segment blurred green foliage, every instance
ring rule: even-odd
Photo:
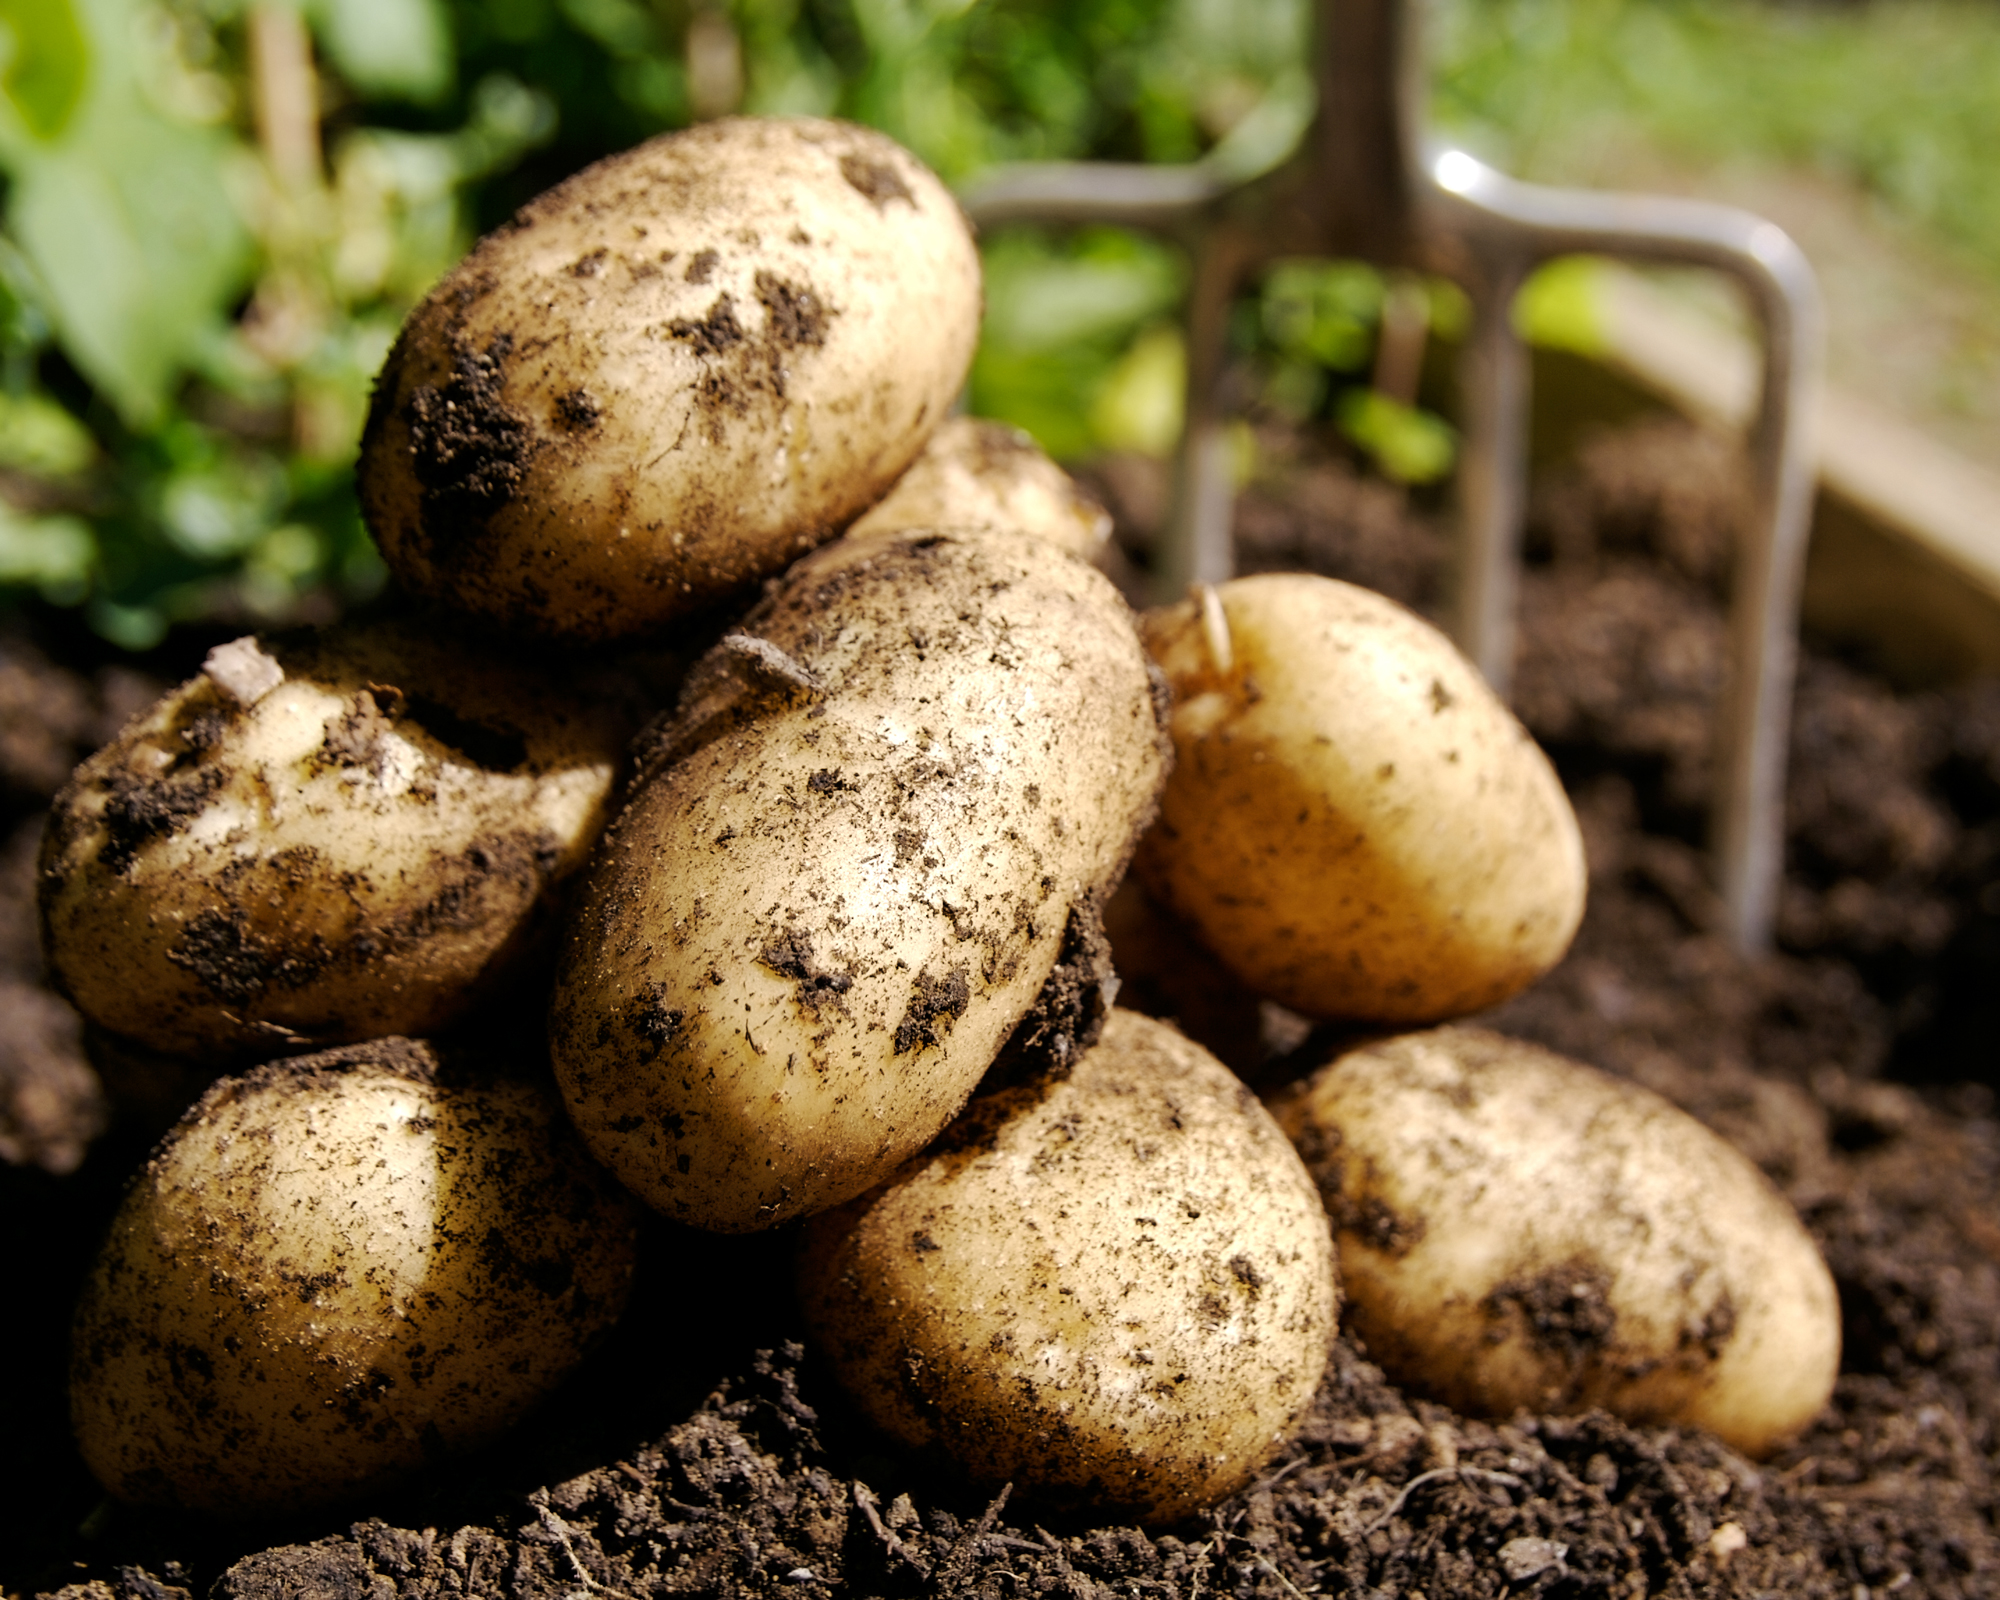
[[[383,575],[353,503],[351,464],[371,380],[406,309],[473,238],[550,183],[603,154],[720,110],[841,114],[884,127],[955,182],[997,161],[1060,157],[1182,161],[1214,151],[1251,168],[1276,156],[1309,112],[1305,0],[0,0],[0,584],[77,605],[112,639],[143,646],[180,618],[299,616],[372,591]],[[1428,8],[1439,121],[1475,148],[1521,170],[1612,120],[1700,157],[1728,147],[1816,165],[1853,179],[1988,261],[2000,261],[2000,191],[1982,172],[2000,129],[2000,11],[1965,0],[1817,7],[1738,0],[1437,0]],[[1060,235],[1014,228],[987,239],[988,317],[970,403],[1030,427],[1056,455],[1170,447],[1184,362],[1173,320],[1187,266],[1170,246],[1105,229]],[[1341,430],[1391,475],[1422,482],[1449,468],[1449,430],[1370,382],[1386,287],[1356,264],[1293,263],[1275,270],[1236,322],[1236,343],[1262,406]],[[288,61],[310,99],[284,94]]]

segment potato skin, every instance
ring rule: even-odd
[[[1443,635],[1389,599],[1349,584],[1305,574],[1264,574],[1216,587],[1232,660],[1219,664],[1199,599],[1145,614],[1141,632],[1173,687],[1176,770],[1163,797],[1160,822],[1134,864],[1151,891],[1194,927],[1211,950],[1255,990],[1311,1017],[1405,1024],[1443,1020],[1495,1004],[1543,975],[1565,952],[1582,916],[1586,878],[1579,826],[1552,768],[1532,739]]]
[[[1022,533],[1045,541],[1084,561],[1094,559],[1112,529],[1110,516],[1021,430],[997,421],[961,416],[946,420],[891,491],[848,529],[847,538],[862,538],[910,529],[975,528]]]
[[[1274,1101],[1275,1116],[1304,1153],[1334,1220],[1350,1326],[1390,1374],[1464,1411],[1490,1415],[1603,1408],[1637,1423],[1700,1425],[1752,1456],[1766,1454],[1807,1425],[1830,1398],[1840,1352],[1840,1315],[1833,1282],[1810,1236],[1761,1172],[1715,1134],[1650,1091],[1524,1042],[1479,1029],[1451,1026],[1350,1049]]]
[[[1171,1524],[1241,1486],[1303,1412],[1321,1379],[1333,1335],[1338,1298],[1326,1220],[1307,1174],[1252,1094],[1211,1056],[1162,1023],[1115,1009],[1099,1043],[1081,1056],[1069,1078],[981,1095],[935,1146],[868,1195],[807,1222],[800,1250],[801,1298],[810,1327],[844,1385],[876,1425],[910,1448],[940,1448],[973,1478],[1060,1503]]]
[[[72,1422],[90,1470],[118,1498],[238,1517],[297,1510],[375,1489],[439,1457],[487,1441],[519,1418],[585,1354],[623,1310],[636,1258],[636,1208],[579,1148],[550,1092],[537,1081],[442,1067],[430,1047],[399,1038],[274,1064],[217,1084],[171,1132],[129,1190],[82,1294],[72,1330]]]
[[[649,1203],[677,1220],[721,1232],[762,1228],[851,1198],[928,1141],[957,1112],[1059,966],[1094,994],[1098,977],[1087,956],[1099,898],[1117,878],[1150,813],[1167,758],[1149,671],[1123,600],[1095,570],[1034,542],[996,533],[916,533],[833,545],[813,554],[691,676],[661,770],[636,791],[598,850],[559,960],[550,1032],[557,1073],[573,1117],[593,1152]]]
[[[54,981],[93,1024],[167,1053],[237,1059],[441,1027],[502,979],[550,915],[556,888],[580,866],[605,821],[630,719],[422,622],[405,622],[292,634],[228,646],[264,673],[247,705],[209,670],[170,693],[83,765],[55,801],[39,864],[43,947]]]
[[[379,379],[358,465],[362,507],[390,567],[406,586],[521,632],[591,641],[633,636],[716,603],[832,536],[891,485],[946,414],[968,370],[981,310],[979,264],[967,223],[938,179],[885,135],[820,119],[743,119],[712,121],[605,159],[539,197],[478,245],[411,316]]]

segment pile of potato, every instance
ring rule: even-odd
[[[888,1435],[1022,1493],[1167,1523],[1242,1485],[1304,1410],[1322,1374],[1344,1282],[1371,1351],[1462,1407],[1605,1404],[1765,1448],[1809,1420],[1831,1382],[1831,1293],[1810,1242],[1751,1167],[1679,1114],[1603,1077],[1468,1029],[1409,1035],[1343,1053],[1271,1113],[1210,1054],[1167,1025],[1120,1009],[1103,913],[1128,865],[1244,986],[1311,1016],[1379,1028],[1434,1024],[1511,995],[1559,960],[1581,917],[1584,871],[1575,821],[1545,759],[1462,659],[1427,625],[1363,590],[1304,576],[1241,580],[1138,620],[1090,560],[1105,519],[1019,435],[947,417],[978,333],[978,255],[949,193],[892,141],[837,122],[723,120],[580,172],[481,243],[411,317],[379,380],[359,466],[363,508],[402,590],[433,609],[390,623],[236,641],[82,768],[59,800],[41,862],[48,965],[108,1050],[236,1067],[170,1132],[123,1206],[76,1317],[72,1413],[92,1470],[120,1497],[249,1516],[357,1494],[505,1427],[583,1357],[619,1314],[636,1257],[633,1201],[709,1231],[800,1227],[800,1303],[835,1372]],[[650,704],[630,654],[699,647],[669,707]],[[546,992],[548,1053],[472,1025]]]

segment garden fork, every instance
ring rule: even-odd
[[[1424,142],[1421,62],[1405,0],[1318,0],[1314,69],[1318,108],[1295,150],[1273,170],[1246,182],[1213,157],[1197,164],[1036,163],[995,169],[961,196],[973,222],[1113,223],[1179,238],[1193,254],[1185,425],[1176,465],[1174,506],[1154,563],[1163,599],[1232,574],[1231,484],[1222,395],[1230,298],[1258,269],[1283,256],[1349,257],[1440,275],[1465,289],[1474,313],[1460,365],[1459,525],[1451,627],[1458,643],[1504,696],[1511,678],[1525,477],[1528,364],[1510,317],[1514,295],[1533,268],[1556,256],[1590,252],[1717,269],[1742,284],[1763,337],[1763,383],[1750,439],[1751,499],[1733,578],[1729,681],[1717,732],[1719,761],[1710,837],[1731,937],[1752,954],[1769,947],[1782,868],[1784,779],[1799,597],[1811,508],[1823,320],[1815,278],[1799,248],[1778,226],[1738,209],[1706,202],[1565,190],[1514,181],[1460,151]]]

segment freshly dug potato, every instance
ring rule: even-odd
[[[1277,1100],[1273,1111],[1306,1158],[1334,1220],[1350,1324],[1390,1374],[1465,1411],[1495,1415],[1601,1407],[1635,1422],[1700,1425],[1752,1456],[1765,1454],[1806,1426],[1828,1401],[1838,1366],[1841,1324],[1834,1286],[1816,1247],[1782,1197],[1743,1155],[1652,1092],[1526,1043],[1464,1026],[1392,1038],[1347,1051]]]
[[[39,865],[43,945],[53,980],[93,1024],[168,1053],[245,1057],[439,1027],[501,979],[550,911],[553,890],[580,865],[602,824],[630,722],[538,673],[415,622],[240,640],[212,651],[205,671],[171,693],[83,765],[55,802]]]
[[[944,423],[888,495],[849,527],[848,538],[860,538],[912,529],[976,528],[1027,533],[1087,561],[1094,558],[1111,531],[1110,515],[1086,494],[1021,430],[1000,422],[957,416]]]
[[[612,1325],[623,1308],[636,1258],[635,1207],[577,1146],[551,1093],[537,1081],[441,1063],[430,1047],[400,1038],[273,1064],[216,1085],[172,1131],[129,1191],[88,1281],[73,1324],[71,1416],[86,1463],[119,1499],[239,1516],[286,1512],[358,1494],[500,1433],[552,1387]]]
[[[480,243],[411,316],[379,379],[358,465],[362,508],[391,568],[406,586],[524,632],[591,641],[635,635],[701,609],[784,567],[882,496],[945,416],[968,369],[982,307],[978,259],[966,222],[939,180],[890,139],[859,126],[809,119],[725,119],[666,136],[594,165],[538,198]]]
[[[1442,1020],[1493,1005],[1529,984],[1561,959],[1581,919],[1587,878],[1578,824],[1551,766],[1524,729],[1442,634],[1387,598],[1336,580],[1303,574],[1272,574],[1235,580],[1143,618],[1145,641],[1173,685],[1176,769],[1136,867],[1150,889],[1193,926],[1212,951],[1255,990],[1311,1017],[1406,1024]]]
[[[1241,1486],[1310,1402],[1328,1358],[1338,1298],[1326,1220],[1307,1174],[1253,1095],[1218,1062],[1166,1025],[1120,1010],[1067,1078],[982,1094],[934,1147],[869,1194],[807,1223],[801,1247],[801,1294],[808,1321],[843,1384],[877,1425],[908,1447],[940,1449],[973,1478],[1064,1503],[1170,1524]]]
[[[844,541],[816,552],[691,674],[678,717],[650,758],[656,767],[604,837],[560,956],[550,1032],[558,1072],[572,1115],[592,1149],[630,1187],[670,1217],[719,1232],[762,1228],[851,1198],[930,1140],[959,1109],[1039,996],[1055,1047],[1092,1013],[1102,975],[1097,910],[1151,812],[1167,758],[1146,662],[1124,602],[1096,571],[1033,540],[972,531]]]

